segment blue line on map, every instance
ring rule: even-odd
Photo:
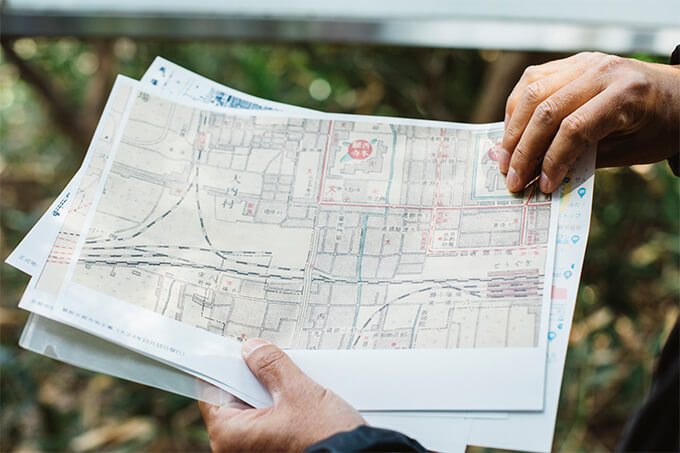
[[[358,254],[357,271],[358,281],[362,281],[362,258],[364,250],[366,237],[367,228],[367,224],[369,215],[365,215],[363,219],[363,224],[361,232],[361,238],[359,250]]]
[[[371,213],[365,213],[363,220],[363,224],[361,232],[361,240],[357,260],[357,305],[354,318],[350,340],[348,344],[347,349],[351,348],[353,344],[355,334],[354,334],[357,324],[362,295],[362,261],[366,237],[368,217],[372,216],[387,217],[389,208],[385,207],[383,214]],[[392,153],[390,165],[390,172],[385,199],[385,204],[389,204],[389,196],[393,178],[396,153],[397,137],[397,132],[394,125],[389,125],[393,133],[393,140]]]
[[[415,318],[414,325],[411,333],[410,346],[412,350],[415,339],[415,334],[417,325],[422,307],[422,304],[418,306],[418,310],[416,315]]]
[[[351,349],[354,338],[354,330],[356,329],[361,302],[362,294],[362,259],[364,250],[367,231],[367,224],[369,215],[368,214],[363,217],[363,225],[361,231],[361,239],[357,260],[357,304],[352,329],[352,334],[348,343],[347,349]]]

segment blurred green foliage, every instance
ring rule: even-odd
[[[654,359],[678,314],[680,241],[680,190],[665,163],[598,172],[590,236],[564,378],[554,444],[556,451],[611,451],[630,413],[641,403],[649,386]],[[483,78],[495,53],[471,51],[307,45],[267,45],[197,42],[138,42],[122,39],[109,43],[117,72],[139,79],[156,54],[239,90],[270,99],[326,111],[389,115],[459,121],[469,120],[481,94]],[[178,396],[82,370],[19,349],[16,343],[27,315],[15,308],[29,277],[3,264],[1,277],[0,356],[0,450],[70,450],[95,445],[92,449],[186,451],[207,450],[207,437],[195,402]],[[19,76],[19,70],[0,55],[0,159],[1,253],[3,261],[74,174],[85,151],[56,127],[49,103]],[[93,98],[92,80],[101,75],[102,56],[96,44],[65,38],[61,39],[22,39],[12,44],[16,55],[46,76],[53,88],[78,112]],[[655,57],[635,56],[647,60],[664,61]]]

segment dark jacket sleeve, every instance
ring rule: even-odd
[[[680,152],[679,152],[669,158],[668,162],[671,169],[676,176],[680,176]],[[671,56],[670,65],[680,65],[680,45],[677,45]]]
[[[680,333],[677,321],[658,359],[648,400],[640,408],[630,420],[616,450],[622,452],[675,452],[680,451]]]
[[[307,448],[304,453],[347,453],[370,452],[427,452],[427,450],[415,440],[395,431],[365,426],[361,426],[351,431],[338,433]]]

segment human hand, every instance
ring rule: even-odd
[[[616,166],[656,162],[669,157],[680,151],[680,67],[649,63],[598,53],[581,53],[570,57],[527,68],[507,100],[505,131],[499,163],[500,170],[507,175],[507,188],[515,192],[522,190],[540,171],[539,188],[546,193],[554,191],[565,176],[571,165],[589,143],[598,143],[597,167]]]
[[[261,339],[251,339],[243,345],[242,354],[247,365],[258,379],[265,385],[272,395],[274,404],[268,408],[256,409],[236,399],[231,405],[219,407],[199,401],[199,406],[208,430],[212,450],[216,452],[233,452],[302,451],[311,445],[340,432],[352,430],[366,423],[360,414],[341,398],[312,380],[299,369],[285,353],[275,346]]]

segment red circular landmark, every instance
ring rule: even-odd
[[[501,142],[498,142],[488,150],[488,157],[493,161],[498,161],[501,147]]]
[[[356,160],[364,160],[370,156],[372,152],[372,145],[367,141],[362,139],[358,139],[351,143],[349,146],[348,152],[351,157]]]

